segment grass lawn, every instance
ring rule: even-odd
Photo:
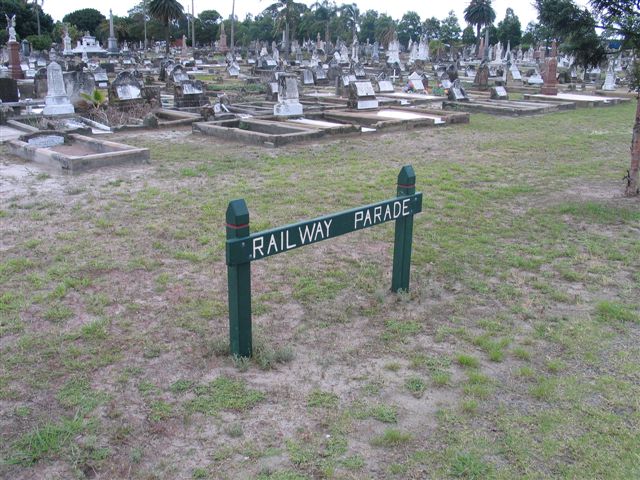
[[[0,413],[0,477],[15,479],[76,478],[188,479],[555,478],[640,478],[640,201],[622,197],[635,104],[513,119],[474,114],[469,125],[351,137],[272,150],[226,143],[185,130],[116,134],[113,140],[152,149],[150,166],[110,169],[73,177],[29,171],[14,175],[15,160],[0,147]],[[235,360],[228,355],[224,212],[230,199],[245,198],[254,232],[393,197],[399,168],[412,163],[424,198],[423,213],[415,216],[411,292],[399,295],[389,293],[394,226],[389,223],[252,263],[255,358]]]

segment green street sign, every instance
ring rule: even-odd
[[[307,221],[253,234],[248,237],[239,238],[228,240],[226,244],[226,259],[227,265],[234,265],[253,261],[341,235],[387,222],[410,216],[422,211],[422,193],[416,193],[326,216]]]
[[[408,291],[413,227],[413,215],[422,212],[422,192],[415,193],[415,174],[411,166],[404,166],[398,175],[397,196],[391,199],[298,223],[257,233],[250,235],[248,207],[243,199],[234,200],[229,203],[226,214],[226,260],[228,271],[228,287],[230,330],[230,352],[235,355],[248,357],[252,355],[250,262],[341,235],[395,220],[394,256],[391,291]]]

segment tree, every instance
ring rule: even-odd
[[[463,30],[462,35],[462,41],[463,45],[467,46],[474,45],[476,42],[476,35],[473,26],[469,25]]]
[[[398,38],[401,43],[405,45],[408,44],[410,38],[415,41],[419,39],[422,31],[421,19],[417,13],[413,11],[405,13],[398,25]]]
[[[171,21],[181,18],[184,14],[182,5],[176,0],[151,0],[148,6],[148,11],[151,16],[162,22],[165,30],[165,52],[168,57],[170,46],[170,41],[169,30]]]
[[[470,4],[464,9],[464,20],[471,25],[476,26],[477,36],[478,54],[480,54],[479,50],[480,40],[480,33],[481,27],[490,25],[495,21],[496,15],[494,10],[491,5],[491,0],[471,0]]]
[[[562,51],[569,52],[575,56],[576,63],[586,68],[599,65],[606,57],[606,51],[603,41],[597,34],[595,29],[596,25],[595,19],[587,9],[581,9],[571,0],[536,0],[536,6],[540,23],[546,27],[551,37],[559,41]]]
[[[280,29],[284,27],[285,35],[284,47],[285,49],[285,57],[288,58],[290,51],[290,30],[295,29],[302,12],[307,8],[306,5],[296,2],[293,0],[278,0],[267,8],[266,10],[270,10],[274,15],[276,29]]]
[[[596,33],[596,28],[603,30],[605,37],[616,37],[620,42],[620,48],[632,50],[637,58],[633,71],[638,72],[637,56],[640,52],[640,2],[636,0],[591,0],[591,5],[598,14],[595,19],[588,10],[579,8],[572,0],[537,0],[536,6],[538,10],[540,23],[546,25],[552,33],[563,40],[562,49],[576,55],[576,61],[585,66],[596,65],[606,58],[608,41],[603,41]],[[625,190],[626,196],[635,196],[639,195],[640,141],[640,80],[637,74],[632,76],[631,86],[637,93],[636,115],[633,130],[630,154],[631,158]]]
[[[51,46],[52,42],[51,37],[47,34],[42,35],[31,35],[27,37],[27,39],[31,45],[32,49],[38,51],[42,51],[49,50]]]
[[[456,41],[460,39],[461,31],[457,17],[452,9],[446,18],[441,22],[440,39],[446,44],[453,45]]]
[[[74,25],[66,24],[60,22],[56,22],[52,31],[52,40],[61,45],[63,42],[65,27],[67,28],[70,37],[72,41],[76,40],[82,37],[82,33]]]
[[[341,6],[339,10],[340,16],[344,21],[344,26],[350,30],[351,35],[351,39],[357,35],[357,31],[359,22],[360,13],[356,3],[346,4]]]
[[[389,15],[385,14],[380,14],[378,18],[378,22],[376,24],[376,33],[375,37],[377,41],[384,45],[388,45],[389,41],[393,40],[394,33],[396,30],[396,23]]]
[[[315,20],[313,30],[313,35],[317,37],[317,33],[323,31],[325,40],[327,43],[330,39],[330,20],[335,17],[337,11],[337,7],[335,3],[328,0],[323,0],[322,2],[316,1],[311,7]]]
[[[23,39],[31,35],[37,35],[38,31],[38,18],[36,13],[39,9],[39,17],[42,34],[49,34],[53,29],[54,22],[51,16],[43,13],[39,6],[34,7],[22,0],[0,0],[0,45],[4,45],[8,38],[6,27],[6,19],[4,13],[8,14],[9,16],[16,15],[16,31],[18,39]]]
[[[378,12],[374,10],[367,10],[360,18],[360,40],[364,42],[368,39],[371,41],[375,41],[376,28],[376,24],[378,20]]]
[[[198,19],[195,24],[196,32],[196,37],[202,42],[210,44],[218,38],[218,32],[219,28],[218,24],[222,16],[215,10],[204,10],[198,15]]]
[[[591,6],[598,12],[597,17],[600,22],[599,27],[615,35],[622,40],[621,48],[632,50],[635,56],[635,62],[631,79],[631,87],[637,94],[637,100],[635,120],[630,151],[631,157],[630,167],[628,172],[625,192],[626,196],[636,196],[640,194],[639,181],[640,157],[640,67],[638,59],[640,52],[640,2],[636,0],[591,0]]]
[[[441,25],[440,20],[434,17],[430,17],[432,18],[425,20],[422,26],[422,32],[426,35],[428,39],[432,40],[433,39],[439,39],[440,35]]]
[[[83,32],[87,31],[91,33],[95,33],[97,28],[106,18],[104,15],[97,10],[92,8],[85,8],[70,13],[64,16],[62,20],[64,23],[68,23],[76,26],[79,30]]]
[[[499,41],[505,46],[510,43],[512,48],[521,44],[522,32],[520,21],[511,8],[507,8],[504,20],[499,22],[497,28]]]

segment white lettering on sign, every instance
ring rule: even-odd
[[[291,230],[284,230],[253,238],[252,247],[252,258],[258,258],[275,254],[297,247],[298,243],[293,243],[290,238],[290,234]],[[333,219],[323,220],[304,225],[298,228],[301,245],[303,245],[326,239],[330,237],[330,229]]]
[[[284,251],[295,247],[298,245],[291,242],[289,238],[289,231],[285,230],[268,235],[267,247],[265,249],[265,236],[257,237],[253,239],[253,243],[252,258],[257,258],[257,254],[259,251],[260,256],[266,256]]]
[[[331,224],[333,219],[314,222],[314,223],[304,225],[304,227],[298,227],[299,234],[301,241],[301,245],[325,239],[329,237]]]
[[[354,229],[363,228],[367,227],[391,220],[410,215],[411,214],[410,205],[411,198],[407,198],[401,201],[396,201],[390,204],[383,206],[376,206],[355,212],[354,219]]]

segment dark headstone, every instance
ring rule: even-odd
[[[46,68],[40,68],[36,73],[34,80],[34,94],[35,98],[44,98],[47,94],[47,72]]]
[[[349,108],[352,108],[360,110],[365,109],[371,109],[378,108],[378,104],[373,87],[370,81],[354,81],[349,84],[349,99],[347,104]]]
[[[109,103],[121,106],[126,106],[144,102],[143,93],[143,84],[137,79],[136,79],[132,72],[126,71],[122,71],[116,78],[109,87]]]
[[[485,62],[483,62],[478,69],[474,81],[474,85],[480,90],[484,90],[488,89],[489,69]]]
[[[207,97],[204,93],[204,87],[201,81],[195,80],[189,80],[174,84],[174,100],[176,108],[189,108],[200,107],[208,103]]]
[[[18,86],[17,81],[11,78],[0,78],[0,100],[3,102],[15,102],[19,101],[18,90]]]
[[[448,99],[452,101],[470,101],[466,93],[459,80],[456,80],[448,90]]]

